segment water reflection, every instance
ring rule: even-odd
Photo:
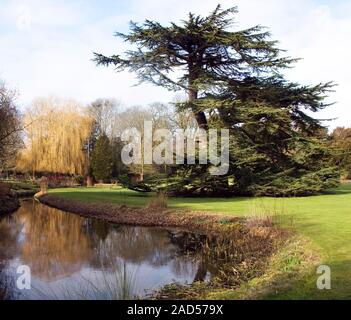
[[[19,250],[20,246],[18,241],[22,226],[11,216],[6,216],[0,220],[0,300],[5,299],[10,299],[15,297],[15,296],[11,289],[11,277],[8,271],[8,262],[15,258],[16,254]]]
[[[171,282],[190,283],[194,280],[204,280],[208,275],[208,270],[201,261],[185,254],[187,247],[194,245],[198,239],[192,235],[183,232],[169,231],[163,229],[134,227],[113,225],[97,220],[84,218],[44,206],[33,201],[24,201],[16,214],[0,219],[0,288],[5,292],[8,298],[49,298],[66,299],[78,297],[75,293],[84,291],[84,298],[99,298],[96,291],[103,292],[102,298],[126,298],[126,295],[144,295],[146,290],[155,289]],[[23,264],[27,265],[31,268],[33,289],[24,294],[15,289],[16,267]],[[105,289],[110,287],[115,287],[112,293]]]
[[[65,214],[56,210],[45,206],[39,205],[35,202],[30,203],[26,202],[15,217],[23,226],[23,235],[24,239],[22,247],[21,258],[23,263],[31,268],[32,275],[38,277],[43,280],[52,281],[66,277],[81,269],[83,265],[91,259],[93,253],[88,236],[82,229],[82,220],[79,216]]]

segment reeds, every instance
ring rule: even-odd
[[[166,209],[168,206],[168,197],[166,193],[164,192],[159,192],[150,200],[148,208],[149,207],[151,209]]]
[[[101,300],[116,301],[136,299],[138,297],[137,292],[136,279],[136,270],[129,269],[125,262],[122,266],[117,268],[112,272],[108,270],[103,270],[98,273],[89,275],[89,277],[82,277],[77,286],[72,285],[72,286],[61,288],[47,287],[45,291],[38,288],[33,288],[34,291],[38,299],[47,300]]]

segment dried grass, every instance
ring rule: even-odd
[[[162,192],[158,192],[150,201],[148,207],[151,209],[164,209],[168,208],[168,197],[166,193]]]

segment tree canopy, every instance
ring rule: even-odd
[[[280,68],[286,68],[297,59],[285,57],[280,57],[281,50],[276,47],[277,42],[268,40],[271,34],[259,25],[245,30],[233,32],[227,30],[234,24],[231,16],[238,12],[236,7],[224,10],[218,5],[214,12],[204,18],[190,13],[187,21],[183,21],[181,26],[173,23],[167,28],[156,22],[148,20],[142,25],[132,22],[130,28],[130,34],[115,33],[120,37],[131,44],[137,46],[138,50],[129,50],[124,57],[117,55],[109,57],[99,54],[95,54],[95,61],[100,65],[114,65],[117,71],[121,71],[125,69],[136,72],[141,81],[147,81],[172,90],[185,89],[189,94],[189,102],[198,99],[199,95],[209,92],[227,83],[239,83],[248,76],[255,74],[259,76],[266,76],[272,73],[277,73]],[[207,123],[202,111],[197,110],[195,105],[191,105],[196,114],[199,126],[203,126]],[[181,76],[177,78],[172,77],[178,70]]]

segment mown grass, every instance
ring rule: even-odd
[[[293,226],[297,233],[310,239],[312,248],[318,248],[321,259],[320,264],[325,264],[331,267],[332,273],[332,291],[321,291],[317,289],[316,284],[318,276],[315,269],[306,270],[307,274],[301,279],[297,279],[293,286],[282,291],[276,291],[273,295],[267,292],[267,298],[314,299],[318,298],[333,299],[351,299],[351,184],[343,184],[339,188],[322,195],[312,197],[279,199],[273,198],[247,198],[243,197],[231,198],[171,198],[167,200],[169,208],[185,209],[210,212],[214,214],[219,213],[237,216],[249,216],[255,207],[257,211],[267,212],[272,211],[281,213],[280,224]],[[122,205],[139,206],[148,205],[151,196],[123,189],[96,189],[78,188],[76,189],[58,189],[49,191],[58,196],[73,200],[92,203],[110,203]],[[285,268],[286,264],[297,263],[294,259],[287,259],[285,263],[277,264],[275,268]]]

